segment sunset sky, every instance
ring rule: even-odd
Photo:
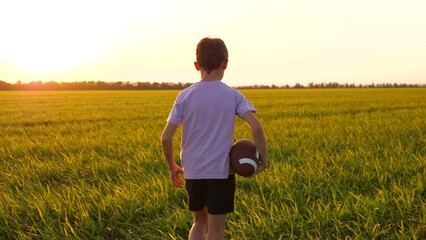
[[[194,69],[195,47],[199,40],[206,36],[223,38],[229,50],[229,65],[223,81],[234,86],[261,84],[289,85],[327,82],[350,83],[409,83],[426,84],[426,1],[416,0],[331,0],[313,1],[223,0],[208,1],[192,0],[163,0],[151,1],[143,0],[97,1],[93,0],[53,1],[40,0],[30,1],[15,0],[0,2],[0,80],[12,83],[17,81],[28,82],[37,80],[62,82],[69,81],[194,82],[199,80],[199,73]]]

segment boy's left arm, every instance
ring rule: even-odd
[[[181,174],[183,174],[183,170],[180,166],[176,164],[173,153],[173,136],[178,126],[175,125],[170,123],[167,123],[162,135],[162,147],[163,153],[168,165],[170,172],[171,182],[172,180],[173,185],[180,187],[183,185],[183,181],[180,177]]]
[[[257,174],[262,171],[266,168],[268,167],[267,148],[267,143],[265,134],[263,128],[261,124],[257,119],[252,111],[247,111],[242,117],[248,124],[250,126],[256,147],[258,149],[260,156],[260,165],[259,165],[255,174]]]

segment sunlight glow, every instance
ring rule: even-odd
[[[214,4],[206,1],[184,0],[161,0],[157,1],[139,0],[108,1],[94,0],[57,1],[53,0],[13,0],[15,1],[0,1],[0,79],[7,82],[40,80],[71,81],[96,80],[111,81],[192,82],[198,80],[199,74],[194,70],[195,46],[200,39],[206,36],[222,38],[228,46],[230,57],[229,65],[224,80],[232,85],[271,84],[279,85],[316,82],[362,83],[389,82],[426,83],[424,61],[426,53],[426,1],[405,0],[347,1],[324,0],[320,2],[307,0],[294,1],[226,0],[216,0]]]

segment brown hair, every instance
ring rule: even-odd
[[[209,73],[214,70],[219,68],[224,61],[228,61],[228,51],[224,42],[224,41],[218,38],[210,38],[206,37],[206,38],[201,39],[197,46],[196,53],[196,59],[200,67]]]

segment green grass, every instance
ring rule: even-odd
[[[257,116],[263,124],[268,138],[270,166],[264,173],[251,179],[237,178],[235,212],[229,215],[225,239],[426,239],[426,89],[291,89],[286,90],[248,90],[242,91],[258,110]],[[167,116],[176,96],[177,91],[53,91],[49,92],[0,92],[0,239],[185,239],[192,222],[192,214],[186,209],[186,192],[171,185],[159,141]],[[250,132],[245,123],[237,118],[236,139],[250,138]],[[175,152],[179,154],[179,131],[175,141]]]

